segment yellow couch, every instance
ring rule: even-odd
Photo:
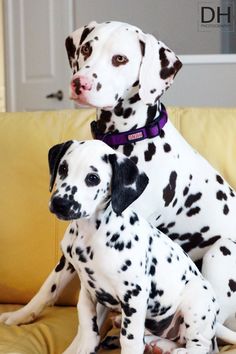
[[[78,139],[82,140],[91,138],[89,126],[90,121],[94,119],[95,110],[84,110],[24,113],[0,113],[0,200],[1,204],[0,225],[0,313],[14,309],[28,302],[37,291],[60,257],[60,241],[67,223],[58,220],[48,211],[49,191],[49,179],[47,161],[47,154],[50,147],[55,144],[70,139]],[[210,161],[221,172],[234,188],[236,188],[236,109],[197,108],[168,108],[169,115],[176,126],[191,144]],[[47,309],[33,324],[9,327],[0,323],[0,353],[5,354],[11,353],[18,354],[60,354],[72,340],[77,328],[76,302],[79,284],[77,279],[61,297],[56,307]],[[119,350],[102,353],[117,354]]]

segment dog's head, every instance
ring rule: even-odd
[[[135,164],[129,159],[120,153],[116,153],[102,141],[84,141],[86,142],[70,141],[56,145],[49,150],[49,166],[51,178],[50,183],[50,190],[51,192],[56,181],[56,189],[51,198],[50,203],[50,210],[60,218],[66,220],[72,220],[85,217],[88,218],[99,209],[105,208],[110,202],[113,209],[117,214],[121,214],[125,209],[139,197],[148,184],[148,178],[145,174],[140,172]]]
[[[71,83],[71,98],[81,105],[109,109],[114,108],[118,103],[120,99],[126,97],[131,93],[135,86],[139,88],[139,94],[144,103],[151,105],[155,104],[160,97],[171,85],[176,74],[182,65],[177,56],[165,44],[158,40],[150,34],[145,34],[138,28],[128,24],[119,22],[108,22],[100,24],[92,21],[90,24],[79,29],[72,33],[66,40],[66,47],[71,68],[73,72],[73,77]]]

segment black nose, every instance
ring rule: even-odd
[[[51,199],[50,210],[51,212],[56,214],[57,215],[63,216],[67,216],[71,206],[71,204],[69,200],[64,198],[58,197],[54,197]]]

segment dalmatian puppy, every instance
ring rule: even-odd
[[[235,192],[216,170],[190,146],[167,119],[167,113],[160,101],[162,95],[169,88],[182,64],[177,56],[166,45],[149,34],[145,34],[138,28],[125,23],[116,22],[92,23],[75,31],[65,40],[69,60],[73,73],[71,84],[71,98],[82,107],[97,107],[97,119],[91,126],[94,137],[104,141],[114,149],[123,153],[133,161],[149,177],[149,184],[142,195],[133,203],[133,208],[182,247],[196,263],[204,275],[211,283],[217,294],[221,309],[220,317],[222,322],[227,320],[229,326],[236,325],[236,273],[235,269],[236,257],[236,203]]]

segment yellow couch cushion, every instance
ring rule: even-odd
[[[201,154],[221,173],[234,189],[236,189],[236,119],[236,108],[227,109],[229,108],[168,108],[169,115],[177,128],[189,143]]]
[[[51,308],[47,308],[39,318],[34,323],[18,326],[14,326],[0,325],[0,354],[45,354],[49,353],[54,354],[61,354],[72,341],[77,332],[77,316],[76,307],[57,307]],[[0,305],[0,313],[4,311],[11,311],[19,308],[19,306],[7,305]]]
[[[47,161],[48,149],[53,145],[71,139],[77,139],[82,140],[91,138],[89,126],[90,121],[95,118],[95,110],[90,109],[86,110],[72,110],[68,111],[5,113],[0,114],[0,159],[1,163],[0,184],[1,207],[0,220],[0,243],[1,247],[0,270],[0,303],[25,303],[29,301],[39,288],[60,257],[60,249],[59,244],[67,224],[56,219],[48,210],[48,203],[50,196],[48,189],[49,179]],[[236,109],[198,108],[168,108],[169,116],[176,126],[189,142],[213,164],[226,178],[235,189],[236,187],[236,169],[235,165],[236,149]],[[69,287],[69,292],[62,297],[61,302],[68,305],[76,303],[77,295],[74,286]],[[170,144],[174,147],[174,142],[170,142]]]

